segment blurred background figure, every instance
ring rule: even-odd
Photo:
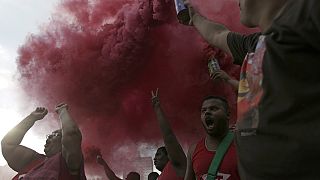
[[[148,179],[149,180],[156,180],[158,178],[159,174],[156,172],[151,172],[150,174],[149,172]]]

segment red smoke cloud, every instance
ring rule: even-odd
[[[199,134],[202,130],[199,110],[202,98],[208,94],[224,95],[232,107],[233,123],[235,119],[236,95],[229,86],[219,82],[213,82],[209,80],[206,63],[210,54],[216,54],[222,68],[238,79],[239,67],[232,64],[231,58],[216,49],[208,48],[194,28],[178,24],[175,15],[173,0],[63,0],[47,26],[43,28],[41,34],[31,35],[19,50],[18,62],[22,85],[28,94],[47,107],[52,107],[59,102],[63,101],[69,104],[74,118],[78,122],[83,134],[83,141],[87,158],[90,162],[94,153],[100,151],[116,170],[128,165],[124,160],[139,156],[138,147],[140,143],[147,143],[151,145],[161,145],[161,137],[150,102],[151,95],[150,91],[159,88],[161,102],[179,139],[185,144],[189,144],[193,140],[199,138]],[[243,32],[247,31],[239,23],[239,11],[235,0],[196,0],[195,4],[201,13],[213,19],[226,24],[230,29]]]

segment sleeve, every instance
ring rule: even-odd
[[[312,22],[313,23],[315,28],[318,34],[319,32],[320,34],[320,1],[318,0],[314,0],[312,6],[312,10],[311,8],[310,14]]]
[[[248,52],[252,52],[254,51],[260,35],[261,35],[261,32],[248,35],[242,35],[237,33],[231,32],[227,35],[227,40],[228,46],[233,57],[234,61],[235,64],[242,65],[242,63],[245,57]]]
[[[320,1],[318,0],[300,0],[299,3],[296,8],[300,12],[299,17],[305,17],[300,20],[301,21],[295,21],[293,26],[292,29],[296,30],[303,39],[305,41],[311,46],[316,49],[320,50]],[[296,26],[302,26],[297,30]],[[306,15],[304,16],[304,14],[308,14]]]

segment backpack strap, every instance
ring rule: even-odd
[[[218,169],[222,160],[223,159],[225,154],[233,141],[234,137],[234,133],[229,131],[227,135],[226,135],[218,146],[216,153],[212,161],[208,171],[207,180],[215,180],[217,175]]]

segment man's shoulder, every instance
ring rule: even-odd
[[[205,137],[202,138],[198,140],[198,141],[191,145],[193,146],[190,146],[194,149],[198,148],[197,147],[205,144]]]
[[[227,37],[227,42],[231,53],[233,57],[235,65],[236,64],[241,65],[245,57],[248,53],[254,52],[256,46],[258,41],[261,34],[261,32],[258,32],[250,34],[247,35],[234,32],[229,32],[228,36]]]
[[[168,162],[165,166],[163,170],[158,178],[160,180],[175,179],[181,179],[183,178],[179,178],[176,173],[173,166],[169,160]]]
[[[189,153],[192,157],[193,155],[197,148],[198,149],[202,147],[200,146],[204,146],[205,138],[202,138],[196,142],[192,144],[191,145],[189,148],[188,154]]]

